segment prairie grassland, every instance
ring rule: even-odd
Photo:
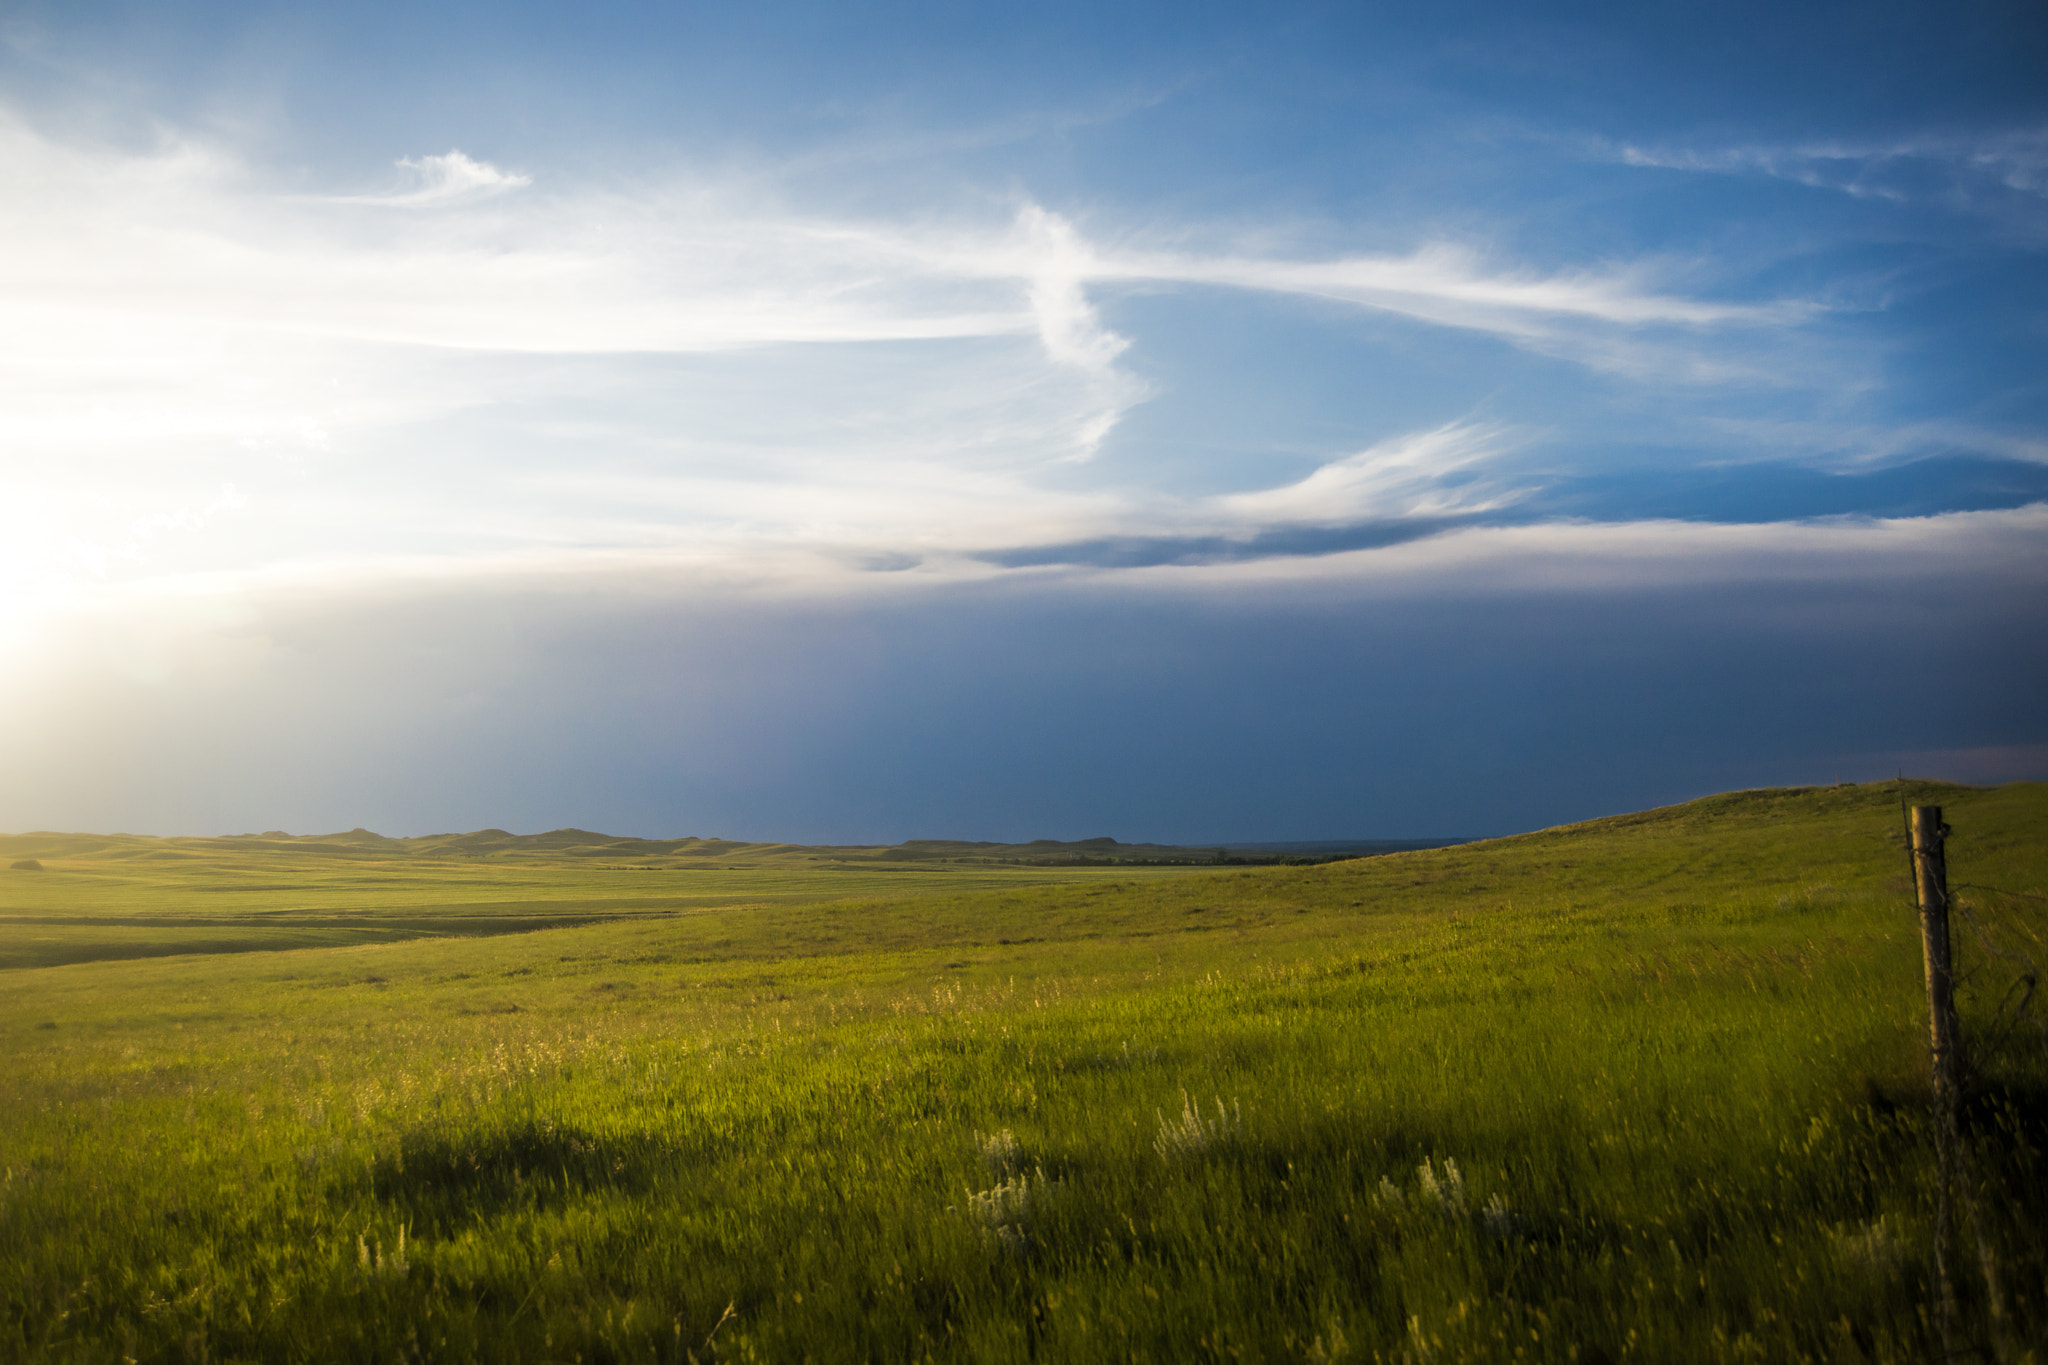
[[[369,834],[318,839],[258,836],[226,839],[169,839],[128,836],[0,835],[0,865],[23,860],[40,864],[30,875],[0,873],[0,968],[52,965],[117,958],[340,946],[438,936],[472,937],[630,918],[660,918],[747,906],[809,904],[849,897],[905,896],[1170,875],[1175,869],[989,865],[948,860],[897,861],[892,850],[750,844],[700,840],[614,840],[564,830],[560,836],[492,839],[483,834],[400,841]]]
[[[1744,793],[1486,844],[1326,865],[776,903],[505,936],[89,963],[0,972],[0,1351],[15,1359],[147,1360],[1924,1360],[1939,1349],[1923,993],[1895,785]],[[2007,959],[1958,940],[1981,1081],[1968,1126],[1979,1233],[1995,1259],[2008,1358],[2048,1336],[2048,1182],[2040,1158],[2048,1053],[2008,989],[2042,952],[2048,787],[1914,788],[1949,809],[1952,877]],[[1949,1253],[1958,1351],[1999,1344],[1976,1241],[1960,1214]]]

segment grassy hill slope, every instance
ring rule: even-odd
[[[1493,842],[1329,865],[1166,875],[1109,868],[1079,880],[776,902],[506,936],[48,967],[0,972],[0,1351],[21,1359],[1184,1359],[1925,1360],[1939,1341],[1920,969],[1895,785],[1745,793]],[[1964,930],[1965,1018],[1982,1074],[1969,1134],[1979,1213],[2013,1350],[2048,1333],[2043,1035],[2009,988],[2041,951],[2048,878],[2048,787],[1912,789],[1948,808],[1951,876],[2000,959]],[[1995,1344],[1987,1284],[1961,1222],[1949,1251],[1958,1350]]]

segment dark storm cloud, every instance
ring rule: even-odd
[[[586,576],[576,590],[492,583],[254,601],[236,623],[190,626],[113,670],[98,646],[132,637],[119,622],[9,710],[67,721],[5,734],[14,769],[0,822],[190,832],[369,827],[396,834],[490,825],[526,830],[577,824],[621,833],[831,840],[1095,836],[1180,841],[1492,834],[1671,800],[1725,787],[1883,777],[1906,755],[1942,750],[1980,775],[2022,776],[2048,743],[2048,567],[2001,553],[1999,524],[1962,524],[1940,540],[1794,564],[1766,541],[1728,553],[1710,585],[1653,563],[1599,582],[1552,578],[1534,551],[1491,568],[1423,567],[1397,586],[1362,576],[1186,585],[1114,575],[768,593]]]

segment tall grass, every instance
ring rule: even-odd
[[[973,1360],[1926,1360],[1936,1340],[1923,1010],[1913,911],[1897,887],[1896,792],[1761,793],[1482,846],[1339,865],[730,914],[487,939],[46,968],[6,974],[0,996],[0,1351],[16,1359]],[[1974,1167],[2019,1341],[2047,1331],[2039,1057],[2012,1048],[1983,1079],[1970,1121]],[[2044,789],[1946,792],[1956,879],[2041,893]],[[1966,1024],[1989,1010],[2011,966],[1969,960]],[[1962,1345],[1988,1347],[1980,1280],[1958,1275]]]

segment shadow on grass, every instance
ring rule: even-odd
[[[700,1143],[678,1143],[673,1136],[648,1133],[598,1134],[537,1119],[494,1131],[413,1131],[402,1138],[396,1153],[380,1154],[372,1164],[371,1193],[376,1200],[426,1222],[455,1225],[482,1221],[517,1207],[550,1211],[602,1192],[643,1195],[682,1178],[707,1156]]]
[[[468,916],[378,919],[350,916],[287,919],[259,916],[220,918],[13,916],[4,923],[69,931],[71,937],[24,938],[0,947],[0,971],[177,956],[251,953],[357,946],[433,938],[493,937],[612,922],[627,915],[554,915],[550,916]],[[94,937],[108,930],[147,930],[151,936],[121,939]]]

